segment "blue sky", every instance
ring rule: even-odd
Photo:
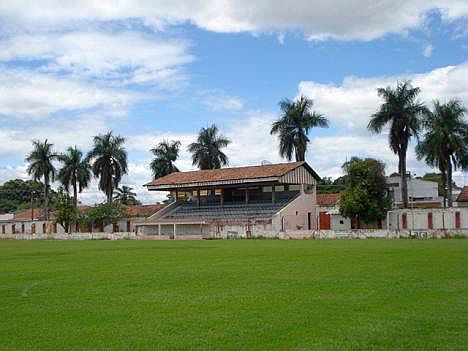
[[[375,136],[366,131],[366,123],[380,102],[376,94],[376,87],[395,85],[398,80],[409,79],[422,88],[421,100],[429,104],[434,99],[458,98],[468,105],[468,3],[464,1],[382,1],[378,3],[366,0],[321,2],[315,1],[266,1],[250,2],[242,0],[147,2],[121,0],[117,2],[69,1],[66,7],[55,1],[42,2],[22,1],[0,4],[0,131],[0,182],[15,177],[26,178],[24,158],[30,147],[32,139],[50,139],[60,152],[72,144],[89,151],[92,136],[110,129],[126,137],[131,171],[123,183],[134,187],[144,202],[157,201],[162,195],[149,194],[141,185],[151,178],[148,165],[152,155],[147,151],[163,139],[181,140],[184,148],[177,165],[184,170],[193,168],[185,146],[193,141],[199,128],[214,123],[233,141],[226,151],[233,166],[258,164],[265,159],[279,163],[276,138],[268,134],[272,121],[279,116],[278,102],[284,98],[293,99],[302,94],[314,99],[315,109],[330,118],[331,128],[312,130],[307,160],[321,176],[339,177],[341,164],[352,155],[377,157],[387,163],[387,172],[396,170],[396,158],[388,149],[385,135]],[[413,172],[422,174],[429,169],[415,158],[412,149],[407,163]],[[93,203],[103,198],[94,184],[81,197],[84,202]],[[467,182],[462,173],[457,173],[457,183]]]

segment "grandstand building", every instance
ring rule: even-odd
[[[138,224],[138,232],[143,235],[153,235],[166,238],[181,239],[196,236],[205,238],[254,237],[277,237],[286,231],[309,230],[317,229],[318,208],[316,200],[316,183],[319,178],[315,171],[305,162],[288,163],[184,172],[176,172],[155,180],[145,185],[149,191],[168,191],[174,200],[172,203],[148,218],[145,223]]]

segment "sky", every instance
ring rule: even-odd
[[[31,141],[48,139],[59,153],[74,145],[86,152],[91,148],[93,136],[110,130],[126,138],[130,173],[124,177],[122,184],[133,187],[142,203],[150,203],[164,199],[164,194],[148,192],[142,185],[152,179],[149,165],[152,155],[149,150],[164,140],[180,140],[182,145],[180,157],[176,164],[182,171],[194,169],[186,146],[195,140],[200,128],[215,124],[232,142],[225,150],[231,166],[258,165],[263,161],[286,162],[279,157],[277,137],[270,135],[271,123],[281,115],[278,104],[284,98],[294,99],[301,95],[314,99],[313,109],[330,119],[329,129],[312,129],[306,159],[319,175],[335,178],[342,174],[341,165],[352,156],[374,157],[386,163],[387,174],[397,171],[397,157],[389,150],[386,131],[380,135],[372,135],[366,128],[369,119],[382,102],[375,91],[380,87],[394,86],[400,81],[408,79],[421,89],[420,100],[430,106],[435,98],[444,101],[455,98],[468,105],[468,0],[375,0],[285,1],[276,0],[106,1],[19,1],[0,1],[0,183],[13,178],[27,179],[25,157],[31,149]],[[105,200],[95,182],[79,196],[83,203],[95,203]],[[408,155],[408,169],[414,174],[421,175],[431,170],[421,161],[417,160],[412,146]],[[460,185],[468,184],[468,177],[457,171],[455,181]]]

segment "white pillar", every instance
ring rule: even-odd
[[[177,236],[176,229],[176,223],[174,223],[174,227],[173,231],[174,237],[174,241],[176,238],[176,234]]]
[[[158,224],[158,235],[160,238],[161,234],[161,224]]]

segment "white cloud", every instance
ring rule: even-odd
[[[181,40],[163,40],[140,32],[124,31],[119,32],[87,31],[69,31],[62,33],[21,34],[0,41],[0,61],[27,60],[43,60],[44,64],[40,66],[41,71],[53,72],[62,74],[66,73],[81,78],[96,78],[124,84],[142,83],[160,84],[167,88],[170,82],[179,82],[185,78],[181,66],[193,60],[193,56],[187,53],[189,44]]]
[[[468,107],[468,82],[464,77],[468,76],[468,61],[456,66],[449,66],[435,69],[426,73],[370,78],[348,77],[344,79],[341,85],[316,83],[312,81],[299,82],[298,93],[306,95],[314,100],[314,108],[328,117],[332,122],[334,127],[353,129],[355,133],[364,133],[371,114],[377,111],[382,101],[377,95],[376,91],[378,87],[394,86],[399,81],[406,79],[412,80],[413,85],[421,87],[421,100],[429,104],[435,99],[445,100],[455,98],[459,99]]]
[[[208,90],[200,93],[200,98],[202,103],[210,109],[214,111],[231,110],[241,110],[244,106],[243,100],[241,98],[227,95],[223,92],[219,90]]]
[[[433,46],[432,44],[428,44],[424,47],[423,52],[423,56],[427,58],[431,57],[432,55],[433,50]]]
[[[58,0],[54,1],[42,2],[24,0],[22,1],[5,1],[0,4],[0,19],[4,27],[16,29],[24,27],[35,28],[46,28],[50,25],[55,26],[73,27],[84,22],[100,21],[105,22],[124,20],[138,20],[159,30],[167,25],[189,22],[207,30],[218,32],[269,32],[302,31],[310,39],[322,39],[327,38],[371,40],[389,33],[403,33],[409,29],[421,27],[429,11],[436,9],[440,10],[444,20],[451,21],[468,15],[468,3],[464,0],[431,0],[383,1],[359,0],[355,1],[341,0],[328,1],[308,0],[297,0],[292,3],[279,0],[259,1],[235,0],[217,0],[141,1],[121,0],[117,2],[111,1],[69,1],[65,3]]]
[[[111,88],[100,87],[95,84],[75,81],[56,76],[17,69],[0,68],[0,115],[17,118],[22,117],[44,117],[59,111],[78,111],[98,108],[119,113],[123,113],[134,103],[139,99],[139,94],[129,92]]]

